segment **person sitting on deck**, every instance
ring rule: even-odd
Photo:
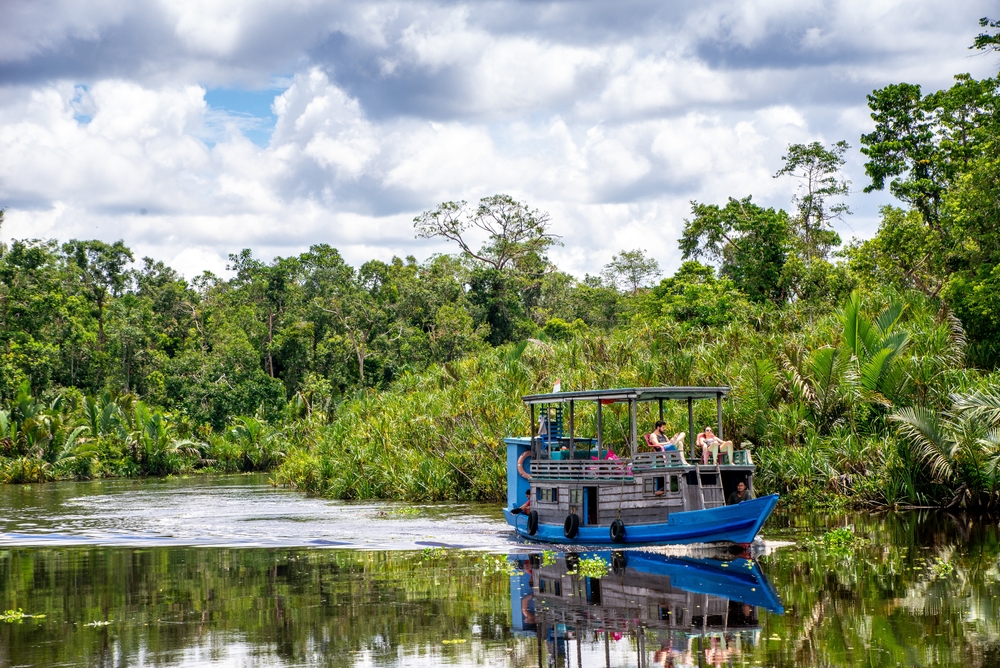
[[[515,515],[522,514],[526,515],[530,513],[531,501],[531,491],[530,489],[526,491],[526,499],[525,503],[518,507],[511,509],[511,514]]]
[[[665,433],[666,423],[661,420],[656,422],[654,431],[646,436],[647,445],[652,449],[659,451],[677,450],[682,448],[685,436],[685,432],[680,432],[668,438]]]
[[[744,501],[752,500],[755,498],[753,493],[742,480],[737,485],[737,489],[729,497],[727,501],[727,505],[735,505]]]
[[[734,461],[733,457],[734,447],[732,441],[723,441],[714,434],[711,427],[706,426],[703,432],[698,435],[696,441],[696,445],[702,448],[702,454],[703,464],[707,464],[709,452],[713,455],[712,460],[715,465],[718,461],[718,456],[721,451],[728,454],[730,465]]]

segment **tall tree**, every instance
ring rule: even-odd
[[[503,271],[524,257],[531,255],[543,256],[551,246],[558,243],[558,236],[550,232],[550,219],[547,213],[531,208],[525,203],[517,201],[507,195],[499,194],[481,199],[478,206],[473,209],[465,201],[441,203],[437,208],[423,213],[413,220],[417,238],[428,238],[442,237],[458,243],[464,255],[498,271]],[[488,238],[478,250],[474,250],[468,237],[473,228],[486,233]]]
[[[791,242],[791,225],[786,211],[754,205],[750,196],[739,200],[733,198],[723,207],[692,202],[693,218],[686,221],[680,244],[684,260],[696,260],[702,257],[721,264],[721,274],[732,279],[737,288],[755,302],[771,301],[781,303],[788,299],[787,291],[782,284],[782,272]]]
[[[613,256],[611,262],[605,265],[603,274],[611,282],[617,285],[625,285],[635,296],[638,292],[639,288],[647,284],[649,280],[662,274],[656,258],[648,257],[644,251],[639,249],[628,251],[624,250]]]
[[[130,283],[131,275],[126,269],[127,264],[134,260],[133,252],[120,240],[111,245],[97,240],[81,241],[74,239],[63,245],[63,251],[71,263],[77,270],[95,305],[98,324],[98,341],[101,346],[105,344],[104,315],[109,295],[120,296]]]
[[[969,49],[1000,51],[1000,31],[990,35],[989,31],[984,31],[977,36]],[[979,27],[993,29],[1000,29],[1000,21],[991,21],[988,17],[984,17],[979,20]]]
[[[542,278],[551,267],[545,254],[549,248],[560,243],[559,237],[550,231],[550,219],[548,214],[503,194],[482,198],[474,210],[465,202],[445,202],[413,219],[417,238],[445,238],[456,242],[470,267],[467,298],[476,319],[476,329],[488,325],[488,341],[495,346],[528,335],[536,326],[527,318],[532,308],[540,299]],[[473,249],[471,235],[484,233],[488,236],[478,250]]]
[[[816,259],[825,259],[831,250],[840,244],[840,238],[832,227],[832,221],[851,213],[845,202],[830,202],[831,198],[845,197],[849,191],[849,181],[842,177],[840,170],[845,163],[844,155],[850,147],[846,141],[839,141],[828,149],[818,142],[789,145],[786,154],[783,158],[784,165],[774,176],[791,176],[799,181],[799,191],[793,199],[798,214],[791,220],[802,247],[802,253],[807,264]]]
[[[366,383],[366,362],[377,349],[375,345],[379,338],[391,338],[390,328],[393,318],[390,307],[398,295],[389,275],[389,266],[382,262],[372,260],[367,262],[357,272],[341,273],[339,281],[329,284],[330,293],[317,298],[317,305],[324,311],[333,315],[349,344],[356,361],[359,387],[364,387]]]
[[[891,194],[917,209],[928,226],[944,233],[941,221],[941,205],[944,194],[975,158],[982,155],[1000,119],[1000,99],[997,79],[974,80],[967,74],[960,74],[951,88],[923,96],[920,86],[904,83],[891,85],[873,92],[868,99],[876,126],[874,131],[861,136],[862,153],[869,158],[864,167],[871,181],[864,192],[883,190],[888,179]]]

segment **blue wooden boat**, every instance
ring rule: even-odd
[[[770,495],[727,506],[726,502],[741,481],[752,494],[755,467],[749,449],[718,451],[718,443],[723,442],[722,402],[729,392],[729,387],[671,387],[663,388],[628,388],[552,393],[523,397],[531,416],[531,436],[507,438],[508,498],[504,513],[509,524],[524,538],[546,543],[587,545],[646,544],[751,543],[777,504],[778,495]],[[662,421],[665,402],[680,402],[687,407],[688,436],[695,434],[694,401],[714,398],[716,404],[717,440],[710,454],[696,460],[695,438],[688,438],[689,457],[685,457],[682,442],[677,449],[653,450],[638,432],[639,413],[652,424],[654,412],[642,404],[655,402]],[[605,441],[604,409],[618,403],[615,423],[625,438],[615,446]],[[591,425],[595,436],[581,438],[575,432],[578,423]],[[622,430],[619,416],[627,415],[627,428]],[[518,512],[529,497],[530,510]]]

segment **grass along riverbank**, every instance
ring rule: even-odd
[[[276,473],[277,480],[314,494],[340,498],[374,498],[500,500],[505,495],[504,435],[526,433],[530,425],[519,396],[549,390],[558,377],[564,390],[614,386],[731,385],[734,391],[724,406],[724,430],[750,446],[758,466],[756,483],[759,493],[779,492],[801,503],[840,501],[866,505],[956,505],[976,507],[996,505],[1000,486],[996,468],[1000,446],[994,429],[1000,416],[996,376],[962,366],[964,335],[954,318],[916,293],[884,296],[864,303],[854,294],[839,311],[820,314],[792,307],[779,312],[752,308],[722,327],[692,328],[671,321],[636,319],[633,325],[607,334],[583,333],[563,341],[534,340],[486,352],[400,379],[388,392],[362,394],[339,405],[332,423],[310,432],[311,447],[293,448]],[[623,408],[611,405],[605,414],[605,441],[624,450],[626,418]],[[593,433],[593,417],[584,406],[577,415],[578,434]],[[681,428],[686,422],[682,406],[667,406],[667,423]],[[701,407],[695,418],[699,425],[714,421],[714,405]],[[655,416],[640,414],[640,423],[652,425]]]
[[[176,474],[196,470],[231,472],[274,470],[275,482],[331,498],[500,501],[506,493],[503,436],[528,433],[529,423],[520,396],[549,390],[557,377],[565,389],[625,386],[730,385],[733,389],[723,414],[725,432],[750,447],[758,467],[757,492],[778,492],[795,504],[996,506],[1000,494],[998,473],[1000,400],[996,375],[963,366],[964,335],[956,320],[936,304],[913,292],[863,299],[855,293],[838,310],[822,313],[793,305],[779,311],[751,305],[721,326],[691,326],[664,316],[637,313],[630,325],[605,333],[583,330],[506,345],[402,377],[386,391],[361,391],[324,411],[312,406],[327,404],[322,397],[297,394],[279,420],[240,416],[225,430],[193,426],[129,395],[89,397],[70,392],[44,404],[24,389],[0,415],[0,481],[35,482],[53,479]],[[623,407],[610,406],[605,411],[604,440],[624,452],[627,420]],[[578,434],[593,433],[593,414],[586,405],[577,411]],[[686,424],[685,407],[667,405],[666,420],[680,430]],[[714,406],[704,405],[695,413],[698,425],[714,422]],[[651,426],[656,417],[644,406],[639,423]]]

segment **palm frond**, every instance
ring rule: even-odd
[[[978,390],[968,394],[953,394],[951,397],[956,410],[963,413],[967,413],[970,417],[984,421],[991,425],[1000,425],[1000,395],[992,392]]]
[[[888,372],[892,357],[894,353],[893,349],[889,348],[883,348],[877,352],[867,361],[861,365],[860,372],[860,380],[862,387],[870,392],[877,393],[882,393],[883,380]]]
[[[888,307],[879,314],[874,323],[880,333],[884,337],[892,331],[898,323],[904,311],[905,307],[903,303],[894,299]]]
[[[954,475],[954,459],[958,449],[957,444],[949,434],[950,429],[945,421],[934,411],[921,407],[907,407],[896,410],[889,419],[897,424],[898,432],[911,444],[911,451],[915,458],[927,465],[933,477],[945,482],[950,481]]]
[[[816,397],[815,393],[810,385],[785,353],[780,353],[778,358],[781,363],[782,368],[787,372],[791,380],[791,385],[800,396],[806,401],[812,404],[816,403]]]

